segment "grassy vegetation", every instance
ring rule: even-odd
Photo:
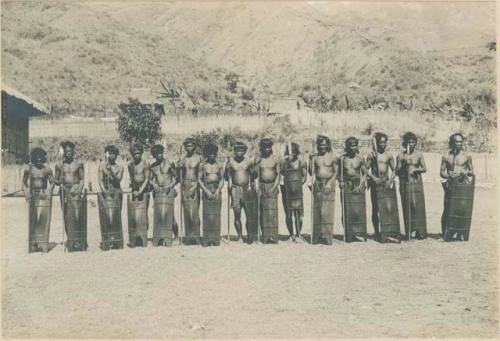
[[[286,115],[257,117],[234,115],[227,117],[196,117],[190,116],[178,121],[174,118],[164,119],[162,123],[162,139],[171,153],[177,154],[184,137],[194,136],[201,145],[208,141],[215,142],[223,149],[228,149],[237,139],[248,142],[252,150],[259,139],[265,136],[273,138],[277,144],[293,141],[299,143],[304,150],[309,150],[313,139],[318,134],[324,134],[333,139],[335,149],[341,149],[344,139],[351,135],[360,138],[363,147],[369,147],[372,134],[377,131],[386,132],[390,138],[390,147],[394,150],[398,150],[400,136],[407,131],[412,131],[418,135],[420,147],[424,150],[431,152],[441,152],[446,149],[448,136],[459,131],[466,136],[468,150],[478,152],[490,152],[495,150],[496,140],[496,128],[478,127],[478,121],[448,121],[438,115],[424,114],[413,112],[366,111],[358,112],[316,113],[307,111],[299,111]],[[32,133],[31,146],[41,146],[47,149],[52,157],[56,157],[60,142],[63,138],[77,141],[77,151],[82,159],[95,160],[102,156],[104,146],[109,143],[116,144],[125,154],[129,146],[121,142],[110,124],[106,130],[99,130],[100,125],[96,121],[93,128],[88,122],[83,124],[81,131],[85,136],[77,135],[64,135],[65,127],[56,121],[52,129],[54,136],[35,137]],[[72,123],[73,133],[77,130],[76,123]]]

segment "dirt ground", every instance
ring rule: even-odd
[[[497,277],[498,241],[496,218],[496,189],[480,187],[476,190],[475,207],[470,241],[466,243],[445,243],[436,238],[393,244],[380,244],[372,240],[349,244],[338,241],[332,246],[314,246],[283,241],[276,245],[247,245],[234,242],[211,248],[177,245],[171,248],[128,248],[106,252],[99,250],[100,236],[95,196],[91,197],[88,214],[89,250],[83,253],[65,253],[60,244],[47,254],[27,254],[27,206],[22,198],[3,200],[2,257],[3,272],[2,313],[3,337],[67,338],[76,337],[99,338],[230,337],[491,337],[498,333]],[[442,208],[442,189],[438,182],[425,182],[425,190],[429,233],[440,233],[440,216]],[[50,241],[60,242],[62,226],[61,211],[54,201]],[[337,200],[335,233],[341,234],[340,207]],[[284,214],[280,214],[280,234],[287,235]],[[223,231],[226,235],[226,198],[223,199]],[[309,213],[306,209],[304,233],[310,232]],[[310,207],[309,196],[306,192],[305,207]],[[371,208],[367,197],[368,213]]]

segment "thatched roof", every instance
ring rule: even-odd
[[[6,85],[2,83],[1,88],[2,93],[6,93],[5,94],[10,97],[18,100],[16,102],[20,101],[23,105],[23,107],[26,106],[28,107],[24,109],[29,116],[38,116],[47,114],[48,112],[47,108],[38,102],[23,94],[17,90]]]

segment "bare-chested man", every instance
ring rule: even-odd
[[[445,192],[444,203],[444,208],[441,220],[443,239],[445,235],[450,202],[449,194],[451,185],[456,181],[458,182],[465,183],[470,182],[470,178],[474,177],[474,171],[471,156],[467,154],[463,151],[464,143],[464,139],[463,135],[459,133],[455,133],[449,137],[449,149],[448,153],[444,154],[441,161],[440,175],[443,180],[443,188]],[[464,239],[463,233],[457,231],[455,239],[460,240]],[[464,194],[462,193],[463,199],[466,199]],[[462,214],[467,215],[464,211]]]
[[[46,163],[46,151],[41,148],[35,148],[31,151],[30,164],[25,167],[23,174],[23,191],[26,201],[29,203],[34,193],[41,195],[40,197],[46,198],[52,195],[52,193],[54,186],[54,178],[52,170]]]
[[[280,161],[278,157],[273,154],[273,142],[270,138],[265,138],[260,141],[260,156],[255,160],[256,164],[259,183],[260,205],[260,223],[262,234],[262,243],[278,243],[278,203],[277,198],[279,191],[278,187],[280,182]]]
[[[50,229],[52,193],[54,185],[53,173],[50,167],[46,165],[46,152],[41,148],[35,148],[31,151],[30,164],[25,167],[23,174],[23,190],[26,200],[30,204],[29,225],[29,252],[33,252],[41,250],[44,252],[48,252],[49,233]]]
[[[359,142],[357,138],[351,136],[345,140],[344,153],[339,160],[340,166],[340,181],[339,186],[343,191],[341,197],[343,208],[343,214],[344,230],[346,234],[346,241],[357,241],[359,236],[366,240],[366,213],[364,209],[365,202],[365,198],[364,194],[358,197],[359,201],[354,204],[343,199],[351,194],[365,193],[366,187],[366,172],[365,159],[359,153],[358,146]],[[356,207],[352,205],[363,205],[363,209],[359,209],[362,206]]]
[[[199,175],[199,185],[203,194],[203,234],[206,246],[218,246],[220,243],[221,227],[221,206],[222,204],[221,191],[224,184],[224,165],[217,161],[218,146],[210,143],[204,146],[203,154],[204,158]]]
[[[195,144],[195,140],[191,138],[187,138],[183,143],[186,154],[184,158],[180,161],[179,168],[179,177],[181,180],[182,202],[184,213],[185,239],[184,238],[185,244],[200,244],[200,222],[199,213],[200,193],[198,183],[198,177],[201,160],[201,156],[195,153],[196,146]]]
[[[132,194],[132,201],[141,201],[145,199],[148,201],[149,197],[147,192],[150,178],[150,166],[148,162],[142,158],[143,153],[143,149],[142,145],[137,143],[131,146],[130,151],[132,158],[128,165],[128,170],[130,178]]]
[[[86,220],[72,221],[70,222],[68,218],[69,200],[82,200],[85,209],[81,208],[81,213],[86,212],[86,199],[82,197],[84,190],[84,167],[83,163],[75,158],[74,148],[75,144],[69,141],[65,141],[61,143],[63,155],[62,162],[55,165],[55,176],[54,183],[60,186],[61,203],[63,211],[63,217],[65,224],[65,229],[69,242],[71,239],[72,245],[66,245],[70,251],[75,250],[84,250],[87,248],[86,241],[86,233],[80,237],[74,237],[73,232],[80,236],[80,231],[86,230],[87,226],[75,226],[86,224]],[[71,216],[82,218],[80,214],[71,214]]]
[[[331,245],[333,241],[334,215],[335,195],[335,179],[338,172],[337,158],[332,151],[330,139],[323,135],[318,135],[316,141],[316,154],[311,155],[309,166],[309,173],[312,178],[313,208],[312,227],[312,244],[321,243]]]
[[[387,152],[386,151],[388,136],[383,133],[378,132],[374,134],[374,150],[367,155],[366,163],[368,174],[368,185],[370,189],[372,208],[372,221],[376,238],[380,240],[380,231],[379,204],[377,198],[377,190],[388,189],[393,188],[394,180],[396,175],[395,170],[395,161],[393,155]],[[390,241],[398,242],[400,241],[393,238],[396,234],[395,232],[394,235],[385,237]],[[391,205],[392,208],[396,209],[395,213],[397,216],[397,206]]]
[[[114,249],[119,249],[123,248],[123,232],[121,219],[122,199],[121,181],[123,177],[124,167],[116,163],[119,152],[118,148],[113,145],[107,145],[104,150],[105,152],[105,159],[99,164],[98,171],[98,177],[101,193],[98,193],[98,201],[100,225],[102,238],[101,245],[101,249],[105,250]]]
[[[246,218],[247,242],[250,243],[257,240],[257,202],[255,182],[255,176],[253,172],[254,166],[254,160],[245,156],[248,147],[243,142],[236,142],[233,148],[234,156],[228,160],[225,174],[225,178],[228,182],[231,189],[231,206],[234,212],[234,225],[238,235],[238,241],[243,241],[241,217],[242,209],[244,209]]]
[[[286,224],[292,241],[296,242],[296,237],[301,240],[301,233],[303,222],[303,214],[304,210],[303,203],[303,186],[307,179],[307,162],[300,157],[300,153],[299,146],[295,143],[292,142],[287,145],[285,152],[285,159],[282,164],[281,169],[283,177],[283,185],[281,185],[281,192],[283,200],[283,204],[286,215]],[[295,235],[294,232],[294,219],[295,221]]]
[[[177,177],[177,173],[175,161],[164,157],[164,147],[159,144],[151,147],[151,152],[155,160],[151,165],[150,169],[151,171],[151,182],[154,192],[165,191],[169,195],[175,198],[177,195],[175,188],[178,182]],[[178,239],[178,226],[174,216],[172,219],[172,231],[174,235],[174,239]]]
[[[366,189],[366,171],[365,160],[359,153],[358,146],[359,142],[357,138],[353,137],[348,137],[345,142],[344,154],[341,157],[340,162],[340,166],[339,185],[345,196],[349,193],[363,193]],[[359,212],[358,222],[352,223],[349,221],[350,215],[349,211],[352,209],[353,213],[357,211],[355,207],[350,207],[348,202],[342,198],[342,204],[344,207],[343,211],[344,215],[343,221],[345,225],[346,240],[349,241],[353,239],[356,240],[360,233],[366,239],[366,212]],[[359,198],[364,201],[364,195]]]
[[[128,206],[127,204],[128,213],[129,247],[146,247],[148,242],[148,231],[149,227],[148,210],[150,197],[149,193],[150,189],[150,179],[151,175],[149,163],[142,158],[143,154],[143,145],[136,143],[130,147],[130,152],[132,159],[128,164],[128,169],[130,181],[131,194],[128,198]]]
[[[120,165],[116,163],[117,158],[119,154],[119,150],[113,145],[109,145],[105,147],[105,151],[106,159],[99,164],[98,170],[98,174],[99,186],[105,198],[113,194],[112,192],[121,192],[121,181],[123,177],[124,168]]]
[[[396,173],[400,181],[400,191],[404,220],[406,233],[406,237],[409,239],[414,231],[416,239],[422,239],[426,238],[427,232],[426,223],[425,200],[422,178],[422,174],[426,172],[426,166],[422,151],[416,150],[417,140],[417,136],[411,132],[407,132],[403,136],[402,146],[404,150],[397,155]]]

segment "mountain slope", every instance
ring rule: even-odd
[[[495,5],[488,3],[372,3],[311,1],[307,2],[136,2],[126,3],[105,1],[44,5],[2,3],[2,38],[4,45],[3,69],[5,77],[24,89],[26,81],[65,92],[82,102],[88,102],[87,95],[98,101],[109,98],[115,101],[128,91],[128,87],[157,86],[159,75],[173,73],[188,85],[200,83],[210,93],[211,101],[226,83],[221,79],[229,70],[241,75],[239,87],[251,89],[259,96],[278,93],[290,96],[311,96],[314,102],[327,97],[331,109],[345,109],[345,104],[333,104],[332,96],[343,103],[343,98],[348,95],[353,109],[363,108],[363,102],[378,103],[411,102],[421,108],[431,105],[433,109],[447,102],[459,107],[469,102],[479,110],[493,112],[495,105],[495,54],[486,48],[487,43],[495,40]],[[41,17],[45,18],[35,25],[29,23]],[[44,79],[30,80],[33,74]],[[35,95],[40,90],[28,89]],[[72,80],[77,77],[78,85]]]

